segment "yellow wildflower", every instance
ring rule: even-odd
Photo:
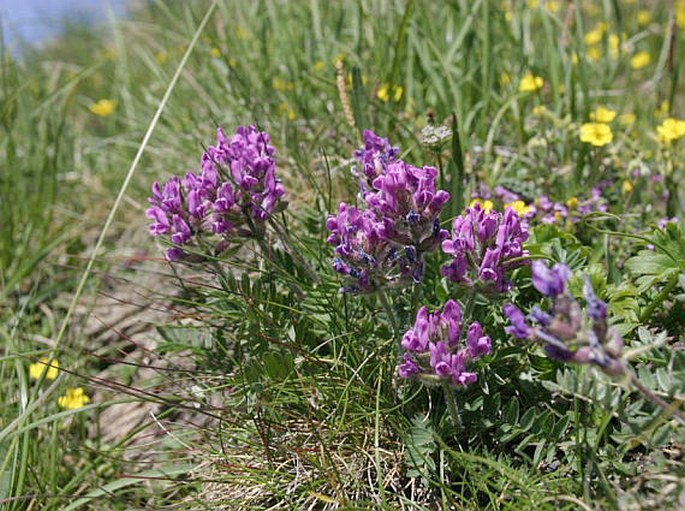
[[[545,105],[538,105],[533,108],[532,113],[535,116],[541,116],[547,113],[547,109]]]
[[[642,69],[648,65],[649,65],[651,59],[650,54],[646,51],[640,51],[633,56],[630,61],[630,65],[632,69],[637,70]]]
[[[502,71],[499,78],[499,82],[501,86],[506,86],[510,84],[511,82],[511,76],[506,71]]]
[[[659,138],[663,143],[668,144],[673,141],[685,136],[685,121],[673,118],[668,118],[663,121],[661,125],[657,127],[657,131]]]
[[[610,25],[606,22],[602,21],[595,23],[595,27],[594,30],[599,30],[597,31],[605,32],[608,30],[609,26]]]
[[[580,126],[580,140],[583,142],[588,143],[594,146],[599,147],[609,144],[613,139],[613,135],[610,127],[608,124],[600,123],[586,123]]]
[[[636,115],[631,112],[627,112],[629,113],[622,114],[619,118],[619,124],[626,126],[632,125],[636,120]]]
[[[480,198],[473,198],[468,207],[473,208],[476,204],[480,205],[481,209],[483,209],[486,214],[490,212],[493,209],[494,205],[492,201],[490,200],[484,200]]]
[[[682,6],[676,8],[676,23],[679,28],[683,30],[685,30],[685,3],[684,3],[680,5]]]
[[[617,114],[616,112],[607,108],[603,106],[599,106],[594,112],[590,113],[590,120],[600,123],[608,123],[612,122],[615,118]]]
[[[30,364],[29,369],[29,375],[31,379],[38,380],[45,370],[45,380],[53,380],[57,378],[59,370],[59,362],[56,358],[51,360],[46,357],[41,357],[38,362]]]
[[[274,90],[281,92],[285,92],[293,90],[294,86],[292,82],[285,80],[279,77],[274,77],[272,80],[272,86]]]
[[[112,114],[116,108],[117,104],[116,100],[105,99],[101,99],[90,106],[89,109],[92,113],[101,117],[106,117]]]
[[[670,104],[668,100],[663,100],[658,107],[656,111],[656,114],[658,117],[662,117],[668,114],[670,109]]]
[[[210,50],[210,56],[214,58],[217,58],[221,56],[221,52],[219,48],[215,47],[212,47]]]
[[[510,207],[517,213],[519,217],[523,217],[526,214],[531,210],[530,206],[526,205],[524,201],[520,200],[517,200],[510,203],[505,204],[505,208]]]
[[[279,111],[281,114],[286,116],[289,121],[292,121],[296,119],[296,114],[289,104],[285,102],[281,102],[278,106]]]
[[[560,2],[555,0],[548,0],[545,4],[545,9],[550,12],[555,13],[559,11],[560,7]]]
[[[538,7],[539,5],[539,0],[527,0],[527,4],[529,8],[534,9]]]
[[[622,183],[622,190],[624,194],[629,194],[633,189],[633,185],[630,180],[625,179]]]
[[[576,209],[579,203],[579,199],[575,196],[570,198],[566,201],[566,206],[570,209]]]
[[[531,73],[527,73],[520,81],[518,90],[522,93],[528,93],[537,91],[543,88],[544,82],[543,78],[536,76]]]
[[[620,39],[618,35],[614,34],[609,34],[609,49],[610,55],[613,60],[617,59],[619,55],[619,51]]]
[[[391,90],[389,84],[384,84],[377,90],[377,96],[380,101],[387,102],[390,98],[392,92],[393,101],[399,102],[402,96],[403,92],[402,86],[398,85],[393,86]]]
[[[591,62],[595,62],[601,59],[602,55],[601,49],[597,46],[592,46],[587,49],[586,56],[587,60]]]
[[[158,63],[162,65],[165,64],[168,58],[168,55],[166,51],[163,50],[158,52],[154,55]]]
[[[637,16],[637,21],[639,25],[647,25],[651,20],[651,15],[649,11],[644,9],[638,11]]]
[[[64,396],[60,396],[58,399],[58,404],[59,406],[68,410],[72,410],[81,408],[91,401],[90,399],[85,393],[82,387],[75,388],[68,388]]]
[[[595,45],[601,42],[603,37],[604,32],[596,28],[595,29],[585,34],[584,39],[586,45],[591,46]]]

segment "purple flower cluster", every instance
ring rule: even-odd
[[[449,194],[443,190],[436,190],[437,170],[433,167],[418,168],[396,159],[397,149],[390,146],[387,140],[377,136],[367,129],[364,133],[365,147],[356,153],[363,172],[357,174],[366,209],[356,209],[344,203],[340,204],[337,215],[328,217],[326,227],[331,233],[327,241],[335,246],[336,257],[333,264],[334,270],[346,277],[347,283],[342,290],[348,292],[367,292],[376,290],[386,284],[409,281],[420,282],[423,275],[424,255],[435,250],[449,233],[439,226],[439,214],[449,199]]]
[[[166,251],[166,258],[172,262],[189,257],[184,247],[205,248],[206,243],[212,243],[216,255],[228,246],[230,238],[254,235],[263,231],[264,223],[275,210],[284,193],[284,187],[275,175],[274,149],[266,132],[260,132],[253,126],[241,127],[229,141],[220,127],[217,132],[217,145],[209,147],[202,156],[201,171],[197,174],[189,171],[183,178],[172,177],[162,187],[155,181],[152,186],[152,196],[147,200],[152,204],[145,214],[154,222],[148,227],[152,236],[167,236],[173,246]]]
[[[447,381],[454,385],[466,386],[476,381],[477,377],[475,373],[467,371],[467,366],[474,360],[489,353],[491,349],[491,339],[483,333],[481,325],[475,321],[467,329],[465,347],[460,341],[462,326],[462,317],[459,305],[453,300],[448,300],[445,304],[443,310],[428,314],[425,305],[418,311],[414,327],[404,334],[401,345],[405,351],[402,362],[398,368],[399,375],[403,378],[415,377],[427,382],[436,382]]]
[[[487,212],[477,203],[473,207],[467,208],[466,213],[454,219],[451,238],[442,242],[442,250],[453,257],[452,262],[441,268],[441,273],[450,280],[468,286],[478,286],[487,291],[505,292],[511,284],[506,280],[506,270],[525,263],[520,258],[528,256],[527,251],[523,250],[522,245],[528,238],[528,231],[513,208],[506,207],[504,214],[493,211]]]
[[[535,261],[532,265],[533,284],[536,290],[552,299],[553,307],[546,312],[536,305],[526,317],[522,311],[512,304],[505,304],[502,309],[510,324],[504,331],[517,338],[540,342],[549,357],[562,362],[592,364],[598,366],[606,373],[614,376],[624,374],[625,367],[621,359],[622,339],[616,330],[608,326],[607,317],[607,304],[597,297],[587,276],[585,278],[584,295],[590,328],[584,324],[581,306],[567,291],[566,284],[571,275],[570,269],[565,264],[556,264],[550,269],[542,261]]]

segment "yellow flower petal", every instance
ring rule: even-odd
[[[528,93],[537,91],[543,88],[544,82],[543,78],[536,76],[531,73],[527,73],[520,81],[518,90],[522,93]]]
[[[631,68],[635,70],[640,70],[649,65],[651,59],[650,54],[646,51],[640,51],[633,56],[630,61]]]
[[[607,108],[603,106],[598,106],[594,112],[590,113],[590,119],[595,122],[602,123],[608,123],[612,122],[615,118],[617,114],[616,112]]]
[[[101,99],[90,106],[89,109],[93,114],[103,117],[107,117],[113,113],[117,106],[117,101],[108,99]]]
[[[66,391],[64,396],[60,396],[57,401],[59,406],[68,410],[72,410],[81,408],[90,402],[90,398],[85,393],[81,386],[76,388],[68,388]]]
[[[609,125],[602,123],[586,123],[580,126],[580,140],[583,142],[588,143],[594,146],[599,147],[609,144],[613,139],[613,134]]]
[[[30,364],[29,369],[29,375],[31,379],[38,380],[44,371],[46,372],[45,377],[46,380],[53,380],[57,378],[59,370],[59,361],[56,359],[51,360],[46,357],[41,357],[38,362]]]

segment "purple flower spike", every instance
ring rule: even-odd
[[[425,306],[421,307],[417,314],[414,326],[404,334],[401,345],[406,351],[403,357],[403,362],[397,367],[401,377],[406,378],[411,377],[433,379],[437,378],[455,385],[467,386],[477,380],[476,374],[466,370],[468,363],[491,352],[491,339],[483,333],[481,325],[475,321],[469,328],[464,342],[460,342],[461,324],[461,310],[457,301],[449,300],[441,310],[429,314]]]
[[[178,247],[185,245],[193,245],[203,247],[208,243],[196,243],[199,238],[214,245],[215,255],[227,248],[231,239],[237,236],[248,236],[263,235],[264,224],[275,210],[284,194],[284,187],[275,176],[274,149],[266,132],[259,132],[254,126],[238,127],[235,135],[229,140],[221,129],[217,129],[217,145],[208,147],[201,160],[201,171],[197,174],[188,171],[183,178],[173,176],[161,187],[156,181],[152,186],[152,196],[147,200],[152,204],[145,214],[154,222],[148,227],[152,236],[168,235],[173,247],[167,251],[167,259],[173,261],[185,259],[186,253]]]
[[[374,291],[385,285],[419,283],[423,279],[425,254],[435,251],[448,235],[447,231],[440,228],[439,215],[450,197],[448,192],[436,189],[435,183],[438,171],[432,167],[417,168],[397,158],[398,150],[387,141],[367,129],[364,133],[364,147],[354,153],[361,165],[361,172],[356,168],[352,170],[358,179],[362,198],[367,208],[353,211],[354,219],[344,220],[339,216],[348,214],[349,209],[344,203],[339,206],[338,217],[329,217],[326,225],[331,234],[327,240],[335,246],[338,259],[334,263],[334,269],[339,273],[350,276],[357,280],[342,287],[343,291],[357,293]]]
[[[532,263],[532,272],[533,284],[536,290],[545,295],[553,298],[565,292],[565,285],[571,275],[571,271],[567,265],[559,263],[555,264],[550,270],[543,261],[537,260]]]
[[[441,268],[441,274],[450,280],[469,287],[478,286],[488,291],[503,292],[509,288],[510,284],[506,278],[506,270],[525,263],[522,259],[529,254],[523,250],[523,244],[528,238],[528,231],[513,208],[508,207],[503,214],[494,211],[486,212],[477,202],[473,207],[467,208],[465,214],[454,219],[452,227],[452,236],[442,242],[442,250],[453,257],[451,262]]]
[[[503,307],[503,312],[509,321],[510,325],[504,330],[511,335],[519,339],[525,339],[529,337],[532,331],[531,327],[526,323],[524,314],[515,306],[512,304],[505,304]]]

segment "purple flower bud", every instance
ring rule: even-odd
[[[401,378],[408,378],[417,374],[420,372],[420,369],[409,353],[405,353],[403,357],[403,361],[398,367],[398,372]]]
[[[571,275],[569,267],[564,264],[557,263],[550,270],[543,261],[537,260],[532,263],[532,275],[534,287],[541,293],[552,298],[564,293],[565,289],[565,285]]]
[[[529,337],[532,331],[531,327],[527,325],[524,314],[515,306],[512,304],[503,304],[503,312],[509,321],[510,326],[506,327],[505,331],[510,334],[519,339],[525,339]]]
[[[477,322],[473,322],[469,328],[467,335],[467,344],[470,356],[476,358],[490,353],[491,349],[491,341],[489,336],[484,336],[481,325]]]
[[[587,312],[589,317],[594,321],[598,322],[606,320],[607,314],[607,304],[598,298],[594,292],[589,277],[585,276],[584,279],[584,295],[587,305]]]

